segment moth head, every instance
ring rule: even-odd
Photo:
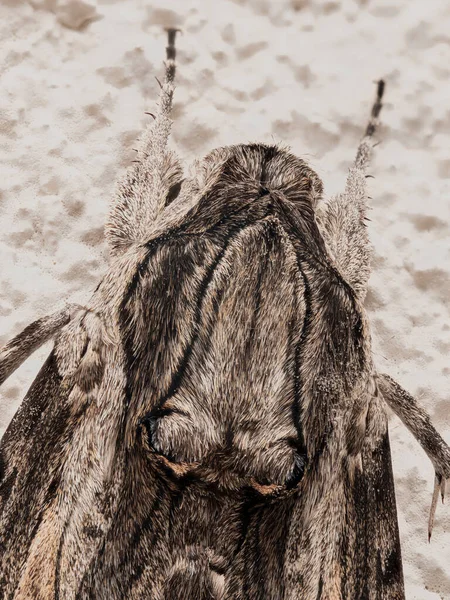
[[[201,160],[193,164],[192,177],[196,182],[199,190],[206,190],[214,188],[219,184],[229,191],[230,195],[238,193],[254,195],[256,198],[269,194],[280,197],[295,203],[308,203],[314,210],[322,196],[323,186],[319,177],[304,160],[294,155],[285,149],[275,145],[255,144],[257,143],[216,148],[209,153]]]

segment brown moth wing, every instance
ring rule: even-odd
[[[332,598],[338,600],[404,600],[405,596],[393,475],[386,414],[380,397],[374,396],[370,402],[366,423],[366,431],[361,450],[361,463],[352,470],[335,459],[334,464],[337,476],[330,474],[331,486],[319,476],[314,487],[310,481],[306,491],[306,497],[299,497],[292,513],[290,532],[286,546],[285,561],[286,589],[284,598],[292,600],[311,600]],[[305,519],[310,501],[314,507],[309,521]],[[321,487],[324,494],[318,497],[317,492]]]
[[[369,409],[368,420],[368,431],[362,451],[362,471],[356,473],[353,488],[355,543],[353,553],[342,549],[347,558],[347,569],[354,569],[354,576],[343,584],[343,598],[353,598],[357,600],[404,600],[405,596],[394,484],[387,419],[379,398],[374,398]]]
[[[354,559],[359,534],[352,521],[360,512],[362,531],[366,517],[357,501],[358,458],[370,431],[365,418],[370,400],[370,349],[363,311],[354,293],[332,265],[314,219],[315,196],[320,195],[320,182],[304,162],[275,147],[251,145],[225,149],[221,165],[214,157],[214,176],[198,201],[171,226],[165,226],[136,251],[119,257],[98,290],[103,321],[113,322],[120,340],[106,354],[103,368],[98,362],[97,324],[89,325],[92,343],[88,373],[98,392],[82,388],[75,403],[60,395],[60,382],[55,370],[48,372],[51,400],[45,400],[46,383],[35,383],[42,411],[48,402],[48,425],[56,427],[58,413],[68,421],[56,434],[42,430],[48,452],[53,443],[55,462],[64,448],[63,478],[52,483],[52,461],[37,460],[42,472],[36,514],[48,513],[51,526],[55,520],[51,548],[38,549],[32,572],[42,565],[52,583],[42,598],[110,599],[128,598],[162,600],[164,582],[171,575],[178,588],[195,560],[205,586],[218,579],[208,571],[208,560],[220,566],[226,596],[235,600],[345,598],[359,574]],[[195,345],[207,352],[209,335],[202,315],[210,287],[223,262],[229,259],[234,248],[238,260],[229,262],[228,269],[245,262],[262,274],[269,263],[281,279],[260,277],[270,291],[284,278],[290,291],[295,278],[300,321],[305,325],[289,341],[291,414],[295,445],[304,459],[300,480],[281,497],[265,497],[261,489],[274,481],[260,481],[253,489],[229,484],[222,490],[201,476],[180,475],[156,466],[156,455],[152,447],[152,412],[156,405],[173,411],[173,400],[199,372],[195,361],[200,358]],[[241,291],[253,289],[230,277],[226,289],[234,290],[236,315],[253,305]],[[107,497],[106,481],[114,482],[113,500],[98,508],[93,527],[83,527],[91,516],[98,489]],[[45,511],[45,490],[62,488],[64,501]],[[279,434],[273,420],[261,413],[253,426],[266,426],[268,442]],[[244,475],[262,475],[259,459],[236,463]],[[196,405],[183,404],[177,407],[195,422],[207,398]],[[264,313],[282,321],[287,315],[286,295],[279,296],[284,310]],[[239,251],[245,235],[261,236],[261,242]],[[253,356],[249,358],[271,367],[275,354]],[[225,457],[242,440],[226,435]],[[59,368],[70,365],[61,344],[57,347]],[[232,359],[235,342],[231,331],[223,340]],[[245,369],[239,368],[244,399],[251,386],[245,379]],[[214,431],[224,423],[220,411],[210,423]],[[35,454],[26,454],[27,468],[34,471]],[[164,418],[178,420],[177,413],[164,413]],[[297,269],[294,279],[288,266],[286,260]],[[194,559],[182,553],[192,546]],[[375,479],[360,484],[370,490]],[[14,575],[8,593],[18,585]],[[52,555],[52,569],[48,568],[46,556]],[[27,585],[36,581],[35,576],[25,578]],[[32,563],[25,553],[19,560]],[[68,403],[72,413],[62,413]]]
[[[55,355],[53,351],[40,371],[3,437],[0,446],[0,529],[1,533],[0,552],[0,597],[7,597],[15,588],[28,554],[30,545],[40,525],[45,507],[49,505],[56,495],[59,481],[58,458],[68,430],[70,418],[70,411],[66,403],[68,392],[61,387],[62,379],[58,372]]]
[[[362,470],[357,469],[353,478],[345,480],[344,529],[337,546],[340,567],[338,572],[329,573],[322,569],[314,587],[305,592],[305,584],[310,572],[301,570],[301,564],[292,564],[289,557],[289,544],[296,546],[302,541],[296,530],[294,519],[300,517],[295,508],[304,505],[299,495],[263,506],[250,508],[246,513],[247,534],[239,555],[232,569],[230,587],[230,598],[237,600],[243,598],[281,600],[288,598],[299,600],[333,599],[350,600],[404,600],[405,596],[394,486],[387,421],[383,408],[378,398],[374,398],[369,409],[367,421],[367,431],[362,450]],[[324,537],[325,543],[332,543],[334,532],[329,530]],[[323,591],[333,586],[335,582],[339,583],[332,596]],[[315,560],[320,563],[323,557],[316,555]]]

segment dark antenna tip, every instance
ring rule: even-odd
[[[382,100],[385,89],[385,82],[382,78],[376,82],[377,84],[377,90],[375,103],[373,105],[371,113],[371,119],[367,127],[365,135],[368,136],[372,136],[375,131],[375,124],[374,120],[378,118],[381,111],[382,105],[383,107]]]
[[[176,34],[182,31],[178,28],[165,28],[168,36],[168,45],[166,48],[166,56],[168,60],[175,60],[176,56],[176,51],[175,44]]]
[[[377,91],[376,100],[373,106],[372,111],[372,117],[376,118],[379,116],[382,106],[382,99],[384,94],[385,86],[385,81],[381,78],[377,83]]]
[[[385,86],[385,81],[382,79],[380,79],[377,84],[377,99],[380,100],[381,100],[384,94]]]
[[[178,33],[182,33],[182,31],[180,28],[174,27],[166,27],[165,30],[168,34],[169,35],[171,35],[175,36],[177,32]]]

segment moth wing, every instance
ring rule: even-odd
[[[314,493],[313,489],[280,507],[278,515],[270,515],[269,520],[260,514],[252,526],[266,542],[258,544],[259,564],[272,562],[270,579],[264,580],[262,597],[269,597],[268,589],[274,598],[282,598],[292,600],[318,600],[328,598],[360,600],[405,600],[405,595],[392,465],[387,420],[380,399],[372,398],[367,419],[367,430],[361,453],[361,468],[356,470],[343,482],[340,506],[335,514],[340,520],[334,524],[340,527],[338,543],[334,545],[337,528],[330,528],[327,518],[335,509],[325,501],[326,511],[311,517],[306,531],[302,529],[308,504]],[[252,567],[247,577],[255,586],[261,579],[258,567]],[[273,567],[274,556],[284,556],[284,571]],[[287,532],[277,524],[291,520],[291,531]],[[325,550],[331,544],[335,548],[330,563]],[[273,588],[273,581],[277,581],[278,589],[286,588],[277,596]],[[295,521],[300,522],[300,527],[296,527]]]
[[[355,540],[354,550],[348,553],[350,560],[350,566],[354,571],[352,586],[342,596],[357,599],[380,600],[404,600],[405,596],[393,473],[387,419],[378,399],[374,399],[370,406],[367,423],[367,434],[362,452],[362,471],[356,473],[353,489],[353,497]]]
[[[69,412],[67,406],[67,391],[61,385],[62,379],[58,371],[55,353],[52,352],[38,374],[3,437],[0,444],[0,546],[0,589],[14,589],[21,565],[25,562],[30,544],[38,527],[44,506],[48,504],[56,493],[55,472],[62,441],[69,422]]]
[[[23,566],[29,559],[28,554],[32,544],[37,545],[36,539],[49,508],[55,502],[66,504],[72,500],[67,495],[61,496],[61,482],[63,470],[68,468],[68,449],[71,449],[72,461],[79,462],[79,469],[83,468],[80,462],[82,455],[74,449],[74,435],[90,407],[95,408],[95,402],[103,377],[105,356],[105,333],[102,320],[89,309],[79,312],[59,333],[55,347],[37,376],[2,439],[0,445],[0,549],[0,587],[14,591]],[[87,437],[82,437],[81,443],[85,442],[88,454],[90,448]],[[43,543],[42,554],[51,553]]]

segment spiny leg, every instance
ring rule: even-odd
[[[324,238],[339,270],[361,299],[365,297],[370,270],[371,249],[366,225],[367,201],[367,193],[366,172],[369,165],[374,145],[373,137],[379,122],[379,116],[382,106],[382,99],[385,86],[384,81],[380,80],[377,85],[376,98],[365,134],[359,145],[354,163],[349,172],[344,193],[338,195],[320,207],[317,212],[317,219]]]
[[[430,510],[428,522],[428,541],[430,541],[434,524],[435,515],[436,511],[439,494],[441,491],[442,498],[442,502],[444,501],[445,487],[445,479],[436,475],[435,475],[433,495]],[[444,491],[442,491],[442,486],[444,486]]]
[[[385,401],[411,432],[420,444],[430,459],[435,469],[435,479],[433,496],[428,525],[428,535],[430,540],[432,531],[438,496],[440,490],[442,499],[444,501],[446,481],[450,476],[450,448],[434,427],[428,414],[417,402],[414,397],[401,387],[397,382],[387,375],[378,375],[377,381],[379,388]]]
[[[41,346],[49,340],[53,338],[59,330],[69,323],[74,313],[79,310],[79,306],[67,306],[66,308],[37,320],[28,326],[20,333],[6,344],[0,351],[0,385],[34,352]]]
[[[171,117],[176,67],[175,63],[176,53],[175,42],[177,29],[167,29],[168,43],[166,50],[165,77],[163,83],[159,82],[160,90],[158,108],[155,114],[148,113],[154,118],[142,135],[138,145],[136,158],[124,177],[119,183],[106,229],[106,234],[113,251],[124,250],[134,244],[145,243],[148,232],[154,221],[167,205],[175,199],[181,188],[183,173],[177,156],[167,148],[172,124]]]

